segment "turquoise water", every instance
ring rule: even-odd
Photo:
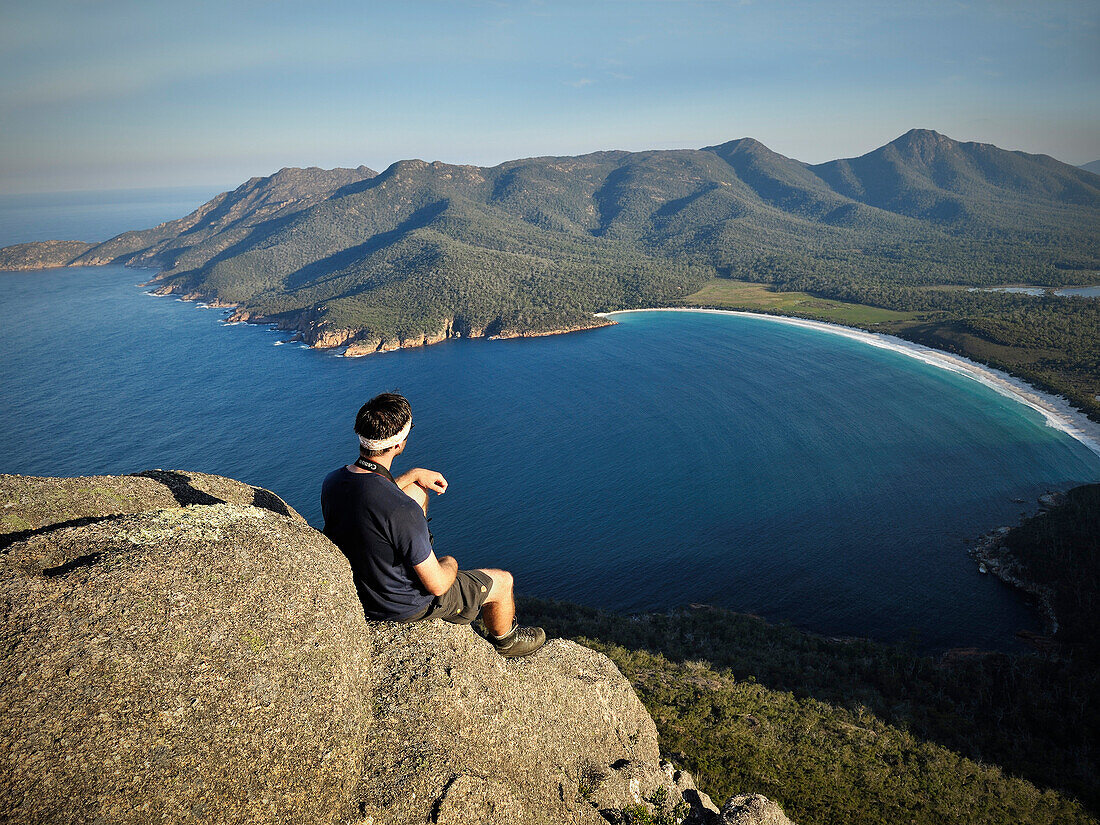
[[[326,472],[356,456],[351,424],[359,404],[378,391],[400,389],[412,400],[417,426],[400,466],[422,465],[443,471],[451,485],[432,510],[437,546],[464,564],[511,568],[522,592],[634,612],[705,601],[830,634],[916,640],[930,649],[957,646],[1010,647],[1016,629],[1039,629],[1032,611],[1014,592],[976,571],[963,542],[1001,524],[1013,523],[1041,492],[1100,479],[1100,457],[1044,423],[1038,414],[964,377],[844,338],[753,318],[681,313],[632,314],[613,327],[572,335],[514,341],[453,341],[422,349],[349,360],[283,343],[287,335],[251,325],[223,326],[221,312],[146,294],[134,285],[150,273],[108,267],[0,275],[0,301],[7,321],[0,329],[0,471],[44,475],[123,473],[158,467],[219,473],[274,489],[317,526],[319,485]]]

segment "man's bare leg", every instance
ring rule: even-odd
[[[488,631],[498,637],[507,634],[512,628],[515,615],[515,605],[513,591],[514,584],[512,575],[508,571],[497,569],[481,569],[494,580],[483,606],[482,617]],[[401,489],[420,505],[426,516],[428,509],[428,494],[418,483],[412,483]]]
[[[516,658],[530,655],[540,649],[547,642],[544,630],[538,627],[519,627],[514,624],[515,606],[513,591],[513,578],[509,572],[497,569],[481,570],[494,580],[488,599],[483,603],[482,618],[490,636],[489,640],[500,655],[506,658]]]
[[[419,484],[412,482],[401,490],[410,496],[420,506],[426,517],[428,510],[428,496],[426,491]]]
[[[512,629],[515,613],[515,606],[513,590],[514,584],[512,574],[507,571],[498,569],[483,569],[480,571],[487,574],[492,578],[493,583],[482,609],[482,618],[488,632],[498,637],[504,636]]]
[[[492,642],[500,653],[507,658],[529,655],[539,649],[545,642],[545,632],[540,628],[519,628],[513,633],[515,615],[514,582],[511,572],[499,569],[480,569],[493,580],[489,593],[482,605],[481,616]],[[426,517],[428,508],[428,493],[418,484],[413,483],[402,489],[423,509]],[[505,643],[503,637],[509,637]]]

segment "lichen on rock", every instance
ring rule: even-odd
[[[720,817],[716,825],[791,825],[790,821],[776,803],[759,794],[749,794],[732,797],[721,810]]]
[[[0,791],[1,807],[20,821],[252,821],[287,817],[303,821],[327,821],[332,811],[349,807],[370,720],[369,641],[344,558],[333,548],[319,548],[311,529],[299,520],[250,506],[213,503],[127,515],[47,532],[10,545],[3,557],[3,644],[0,769],[8,779]]]

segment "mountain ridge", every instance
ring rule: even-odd
[[[0,250],[0,268],[118,264],[156,268],[154,291],[237,308],[233,319],[275,324],[315,347],[352,347],[348,354],[363,354],[457,337],[541,334],[598,326],[597,312],[681,303],[710,281],[727,278],[924,316],[927,321],[968,319],[965,333],[996,344],[1008,323],[1013,340],[1035,326],[1004,296],[959,293],[957,288],[1019,283],[1056,286],[1093,283],[1100,265],[1100,177],[1050,158],[952,138],[917,128],[864,155],[813,165],[783,156],[750,137],[698,149],[593,152],[585,155],[516,159],[489,168],[414,159],[396,161],[379,174],[369,169],[285,169],[218,196],[183,218],[92,245],[21,245]],[[1074,399],[1087,406],[1100,389],[1079,391],[1073,377]]]
[[[950,209],[929,210],[926,203],[900,203],[916,189],[924,196],[937,189],[940,199],[974,182],[983,173],[1000,179],[979,181],[985,190],[1007,188],[1006,159],[1014,157],[1052,169],[1057,180],[1038,190],[1034,178],[1017,175],[1011,191],[1056,201],[1069,191],[1072,203],[1100,211],[1100,188],[1078,169],[1045,156],[1002,150],[990,144],[955,141],[932,130],[913,129],[886,145],[860,156],[811,165],[776,153],[750,136],[695,150],[603,151],[576,156],[546,156],[508,161],[489,168],[414,159],[397,160],[379,174],[363,166],[354,169],[284,168],[268,177],[253,177],[231,192],[222,193],[187,216],[149,229],[123,233],[71,258],[62,265],[143,264],[177,268],[170,240],[204,241],[207,235],[230,231],[243,217],[256,224],[297,214],[330,200],[342,200],[371,191],[397,190],[395,196],[414,197],[460,195],[500,209],[529,223],[557,230],[643,238],[636,223],[650,222],[649,245],[658,247],[670,243],[660,221],[698,200],[711,199],[716,187],[729,188],[731,197],[718,198],[735,219],[755,209],[771,207],[819,220],[839,208],[858,209],[858,203],[901,217],[921,217],[949,224],[954,217]],[[576,206],[560,199],[526,210],[521,195],[532,195],[531,185],[542,186],[541,196],[561,194],[565,176],[576,191],[564,194],[596,201],[571,210],[570,220],[554,219],[553,208]],[[650,211],[637,201],[640,188],[664,208]],[[902,191],[883,196],[884,181],[866,182],[873,172]],[[701,153],[718,156],[728,170],[707,165]],[[975,168],[975,155],[992,155],[997,162]],[[890,226],[912,229],[903,221]],[[371,238],[369,225],[359,233]],[[701,228],[715,228],[703,221]]]

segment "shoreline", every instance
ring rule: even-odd
[[[149,297],[173,297],[180,302],[193,304],[202,309],[220,309],[227,312],[221,323],[226,326],[244,324],[267,327],[274,331],[293,333],[288,341],[278,343],[301,343],[304,347],[320,351],[331,351],[335,357],[355,359],[368,356],[424,347],[450,340],[462,339],[503,340],[552,336],[589,331],[615,325],[615,321],[593,313],[590,323],[562,328],[522,332],[507,330],[491,335],[469,335],[453,334],[449,328],[436,334],[422,334],[419,338],[373,339],[358,339],[354,337],[359,332],[352,329],[332,330],[337,342],[331,343],[317,336],[311,342],[309,332],[301,327],[301,317],[295,325],[261,315],[256,315],[241,309],[241,304],[222,301],[200,292],[186,292],[172,288],[156,287],[157,277],[137,285]]]
[[[1045,633],[1050,636],[1056,636],[1060,627],[1054,608],[1054,592],[1052,588],[1023,578],[1021,564],[1004,543],[1005,537],[1015,528],[1008,526],[1002,526],[980,537],[968,553],[971,559],[978,563],[980,572],[988,573],[1009,586],[1035,599],[1037,611],[1042,619]],[[1053,508],[1043,507],[1037,512],[1042,513],[1048,512]],[[1026,521],[1022,520],[1016,526]]]
[[[596,313],[600,317],[610,318],[616,315],[643,312],[687,312],[721,314],[757,318],[838,335],[876,347],[901,353],[930,365],[959,374],[976,381],[1003,395],[1040,413],[1049,427],[1060,430],[1081,443],[1100,457],[1100,426],[1071,405],[1066,399],[1037,389],[1021,379],[1003,371],[971,360],[967,358],[883,333],[872,333],[861,329],[820,321],[739,310],[680,307],[655,307]]]
[[[525,337],[538,337],[588,331],[616,324],[613,316],[647,312],[683,312],[731,315],[761,319],[837,335],[914,358],[930,365],[962,375],[1040,413],[1047,425],[1064,432],[1100,457],[1100,425],[1072,406],[1067,399],[1038,389],[1016,376],[961,356],[884,333],[877,333],[829,322],[757,312],[699,307],[653,307],[594,313],[593,317],[604,321],[589,326],[530,333],[481,336],[487,340],[500,340]],[[337,356],[351,358],[430,345],[456,336],[444,336],[434,340],[399,342],[397,346],[347,354],[355,342],[326,346],[310,343],[300,329],[257,317],[235,320],[227,323],[245,323],[268,326],[281,331],[290,332],[310,349],[345,349]],[[181,294],[170,290],[163,292],[145,292],[154,297],[174,296],[180,301],[206,304],[207,308],[233,309],[239,305],[217,302],[196,293]],[[139,286],[154,286],[156,278]]]

